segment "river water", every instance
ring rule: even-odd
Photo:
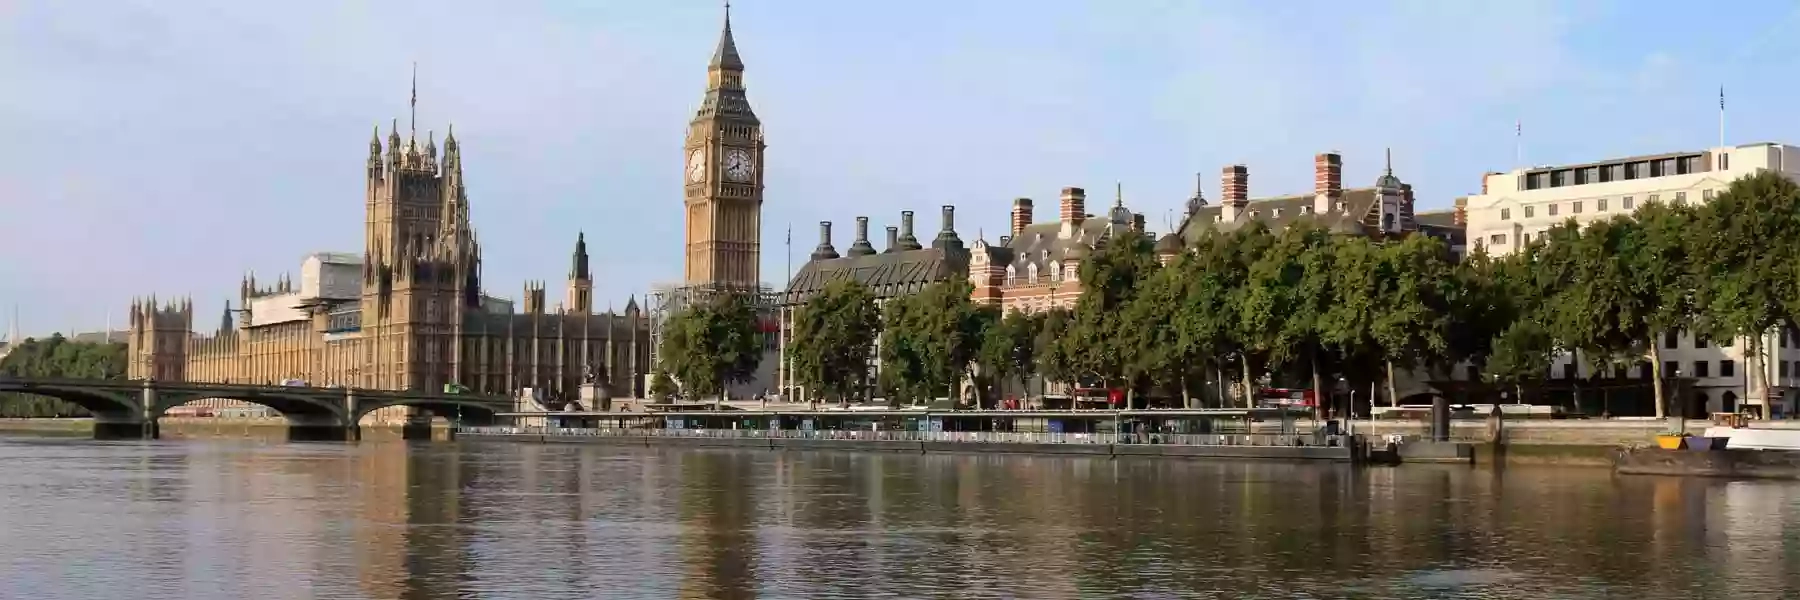
[[[143,443],[0,437],[0,598],[83,599],[493,598],[497,599],[842,598],[1772,598],[1800,596],[1800,484],[1614,476],[1602,468],[1476,469],[1443,466],[1355,469],[1334,465],[1031,456],[919,455],[538,445],[487,442],[323,444],[192,441]]]

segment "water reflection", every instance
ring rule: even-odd
[[[105,443],[0,437],[1,598],[695,598],[1030,597],[1035,598],[1244,597],[1457,598],[1789,598],[1800,591],[1800,484],[1620,477],[1592,469],[1477,470],[1428,466],[1359,470],[1336,466],[1023,456],[796,453],[494,444],[273,444],[254,442]]]

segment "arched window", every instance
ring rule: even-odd
[[[1006,274],[1005,283],[1010,286],[1015,284],[1017,275],[1015,266],[1009,264],[1006,269]]]
[[[1038,276],[1039,270],[1036,263],[1030,263],[1027,268],[1027,278],[1028,284],[1034,285],[1038,283]]]
[[[1052,282],[1060,281],[1062,278],[1062,269],[1060,261],[1054,261],[1050,263],[1050,276]]]

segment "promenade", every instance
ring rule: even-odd
[[[974,431],[848,430],[591,428],[483,426],[455,428],[457,438],[535,443],[575,443],[644,446],[665,445],[780,450],[840,450],[915,453],[991,453],[1296,460],[1353,461],[1361,459],[1351,436],[1329,436],[1321,433],[1289,434],[1254,433],[1190,434],[1042,433]]]

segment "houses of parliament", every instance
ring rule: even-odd
[[[135,300],[129,310],[128,377],[163,380],[271,384],[300,380],[306,385],[432,391],[451,386],[483,394],[509,394],[528,387],[570,398],[586,379],[605,384],[613,394],[642,398],[651,366],[650,314],[632,298],[621,311],[594,311],[593,277],[584,237],[577,234],[569,264],[566,298],[549,306],[542,282],[526,282],[521,305],[488,294],[482,276],[482,247],[470,218],[462,149],[452,129],[439,148],[433,136],[401,135],[396,122],[383,140],[379,128],[369,142],[365,173],[365,244],[361,253],[316,253],[305,258],[297,280],[284,275],[271,283],[247,275],[212,333],[197,333],[191,301]],[[683,146],[687,286],[755,286],[758,281],[763,150],[760,126],[745,97],[740,60],[727,17],[708,70],[707,89]]]

